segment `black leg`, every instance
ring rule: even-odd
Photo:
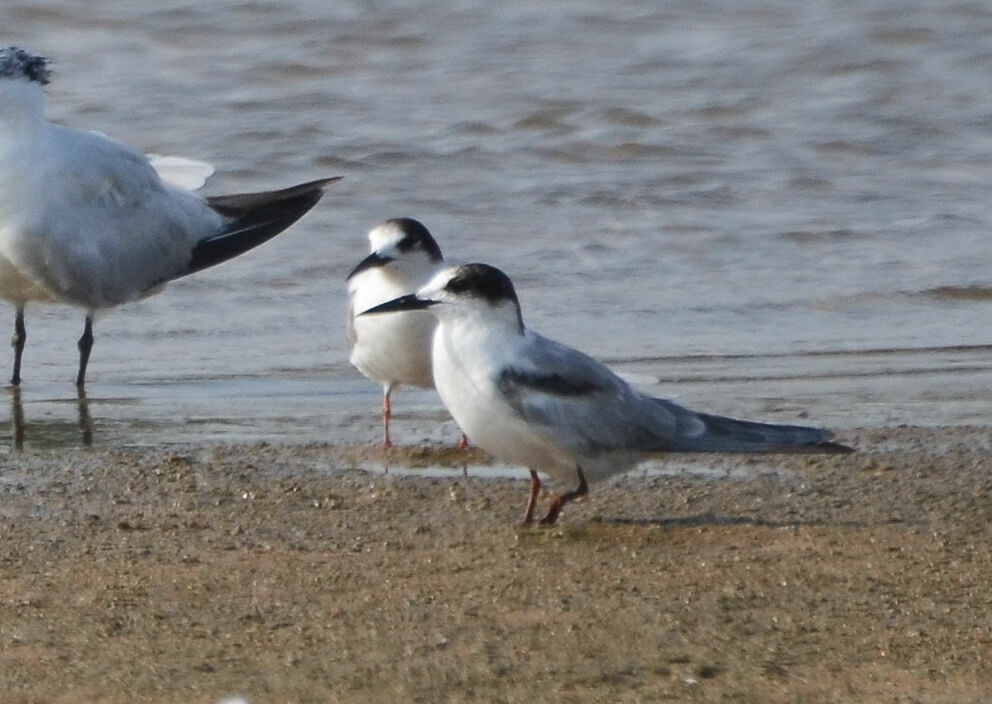
[[[84,331],[78,342],[78,347],[80,355],[79,369],[77,375],[76,384],[78,388],[83,388],[85,384],[85,376],[90,354],[94,339],[92,329],[93,320],[91,315],[87,315],[85,321]]]
[[[16,310],[14,334],[12,338],[12,346],[14,350],[14,360],[11,384],[16,386],[20,384],[21,378],[20,374],[22,354],[26,340],[26,330],[24,322],[24,310],[23,306],[18,306]]]
[[[540,522],[543,525],[550,525],[555,523],[562,509],[566,503],[584,496],[588,493],[588,487],[582,471],[580,467],[575,467],[580,481],[579,486],[573,491],[558,496],[552,503],[546,515]]]

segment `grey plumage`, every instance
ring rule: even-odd
[[[264,242],[290,226],[320,199],[324,187],[338,179],[324,179],[277,191],[205,198],[164,181],[144,155],[96,132],[57,125],[45,119],[45,85],[50,77],[45,59],[12,47],[0,51],[0,296],[15,306],[14,362],[11,381],[18,385],[25,339],[24,308],[29,302],[54,302],[76,306],[86,312],[84,332],[78,343],[80,358],[76,384],[82,388],[93,339],[92,330],[95,313],[156,293],[167,282],[229,259]]]
[[[665,399],[657,398],[639,392],[595,359],[579,351],[529,331],[534,341],[522,347],[513,362],[499,373],[496,384],[503,397],[523,419],[537,431],[546,433],[578,454],[606,454],[617,451],[651,453],[678,452],[791,452],[801,451],[838,452],[847,448],[830,442],[833,433],[822,429],[747,421],[697,412]]]
[[[441,270],[414,295],[406,295],[368,309],[365,314],[429,309],[439,320],[432,347],[433,372],[437,390],[452,416],[474,443],[504,461],[531,469],[531,491],[524,522],[531,522],[541,485],[538,470],[566,482],[576,482],[577,488],[556,497],[542,522],[554,523],[566,502],[585,495],[589,484],[619,474],[656,455],[673,452],[850,452],[849,448],[832,442],[830,431],[809,427],[753,422],[701,413],[640,392],[592,357],[533,332],[524,325],[517,297],[508,276],[486,264],[470,264]]]

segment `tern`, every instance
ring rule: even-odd
[[[381,384],[383,389],[382,417],[383,423],[383,448],[392,447],[389,427],[391,412],[391,393],[402,384],[426,388],[434,388],[430,356],[431,341],[437,323],[435,317],[423,312],[402,312],[383,316],[359,318],[358,314],[371,307],[412,292],[444,265],[441,250],[428,229],[419,221],[409,218],[392,218],[373,227],[368,234],[371,253],[356,265],[347,277],[349,301],[347,328],[351,364],[368,378]]]
[[[85,310],[84,331],[78,342],[79,362],[76,384],[82,390],[93,339],[93,321],[97,313],[159,292],[169,281],[221,263],[267,241],[293,224],[319,201],[326,186],[340,178],[326,178],[275,191],[203,198],[162,180],[145,156],[96,132],[65,127],[46,121],[44,113],[44,88],[51,78],[46,59],[15,47],[0,48],[0,296],[15,305],[14,360],[11,384],[21,383],[21,360],[26,337],[24,310],[27,302],[52,302],[72,305]]]
[[[474,444],[503,461],[528,467],[532,484],[523,522],[532,523],[541,487],[538,471],[577,487],[555,497],[541,523],[554,524],[566,503],[587,495],[588,485],[628,470],[640,462],[668,452],[851,452],[850,448],[831,442],[831,432],[811,427],[760,423],[700,413],[638,391],[598,361],[579,351],[539,335],[525,326],[512,282],[506,274],[491,265],[477,263],[444,268],[414,294],[405,295],[364,311],[363,315],[429,309],[439,321],[432,342],[433,375],[437,390],[448,411]]]

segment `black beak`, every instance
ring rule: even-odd
[[[374,251],[356,265],[346,278],[346,282],[359,273],[368,269],[380,267],[393,260],[393,257],[383,256]]]
[[[438,301],[428,300],[419,298],[414,294],[408,294],[376,306],[361,313],[360,315],[417,310],[422,310],[438,303]]]

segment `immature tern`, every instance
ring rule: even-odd
[[[351,364],[367,377],[383,385],[382,413],[384,436],[382,448],[392,447],[389,426],[391,414],[391,394],[401,384],[430,388],[434,387],[429,350],[437,319],[424,312],[402,312],[375,317],[357,318],[359,312],[414,291],[418,285],[431,277],[443,264],[442,253],[434,238],[421,222],[408,218],[395,218],[383,221],[368,232],[371,253],[355,266],[347,278],[349,301],[347,328]]]
[[[504,273],[489,265],[476,263],[443,269],[414,294],[406,295],[367,310],[361,315],[430,309],[439,321],[432,344],[434,382],[445,406],[473,443],[502,460],[530,468],[531,489],[524,522],[532,522],[541,486],[538,470],[562,482],[578,483],[575,490],[556,496],[541,523],[554,524],[564,504],[587,493],[589,484],[628,470],[641,461],[668,452],[849,452],[850,448],[830,442],[831,432],[809,427],[766,424],[699,413],[637,391],[598,361],[576,350],[542,336],[525,327],[513,285]]]
[[[325,187],[339,178],[327,178],[276,191],[203,198],[162,181],[145,156],[98,133],[64,127],[45,121],[43,89],[51,76],[45,59],[15,47],[0,49],[0,295],[16,307],[12,385],[20,384],[21,358],[25,341],[24,308],[28,302],[56,302],[77,306],[86,312],[84,332],[78,343],[80,358],[76,384],[82,389],[93,338],[92,329],[95,313],[158,292],[167,282],[222,262],[265,242],[290,226],[318,202]]]

